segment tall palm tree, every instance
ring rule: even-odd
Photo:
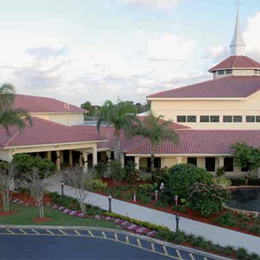
[[[114,158],[120,162],[121,156],[120,138],[122,134],[122,131],[126,131],[127,129],[131,128],[133,124],[136,120],[137,110],[135,106],[132,102],[128,101],[120,101],[120,100],[115,104],[114,105],[112,101],[108,100],[107,100],[101,108],[100,115],[97,125],[98,132],[100,132],[100,127],[103,122],[109,126],[113,125],[114,129]]]
[[[162,120],[163,116],[161,115],[157,117],[156,117],[152,114],[143,119],[143,120],[139,125],[135,125],[135,126],[128,130],[127,135],[130,137],[138,136],[142,136],[146,138],[150,141],[152,147],[151,156],[151,170],[153,171],[155,167],[155,159],[154,161],[155,155],[155,151],[159,144],[164,140],[170,140],[176,143],[178,140],[178,136],[176,132],[169,127],[173,123],[170,121]]]
[[[12,107],[14,102],[15,96],[15,89],[13,85],[9,84],[3,84],[0,88],[0,126],[5,127],[8,133],[8,128],[11,126],[16,126],[20,129],[21,129],[26,126],[25,118],[31,125],[31,118],[24,109],[20,109],[14,108]]]

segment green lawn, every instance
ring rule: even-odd
[[[45,217],[51,218],[52,220],[40,223],[36,223],[32,220],[39,217],[38,208],[34,207],[26,207],[14,204],[11,204],[11,210],[17,210],[18,212],[12,215],[6,216],[0,216],[0,225],[7,225],[5,224],[14,225],[49,225],[72,226],[83,226],[100,227],[109,228],[120,229],[120,226],[112,222],[107,221],[103,220],[91,219],[86,218],[86,219],[79,218],[74,216],[70,216],[62,213],[62,212],[45,207]]]

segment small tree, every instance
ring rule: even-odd
[[[121,162],[116,160],[114,161],[110,161],[108,164],[108,176],[113,179],[114,183],[116,187],[117,188],[118,188],[119,182],[122,181],[125,175],[125,170],[122,166]]]
[[[3,204],[3,208],[5,212],[9,212],[10,208],[9,205],[11,197],[11,187],[13,186],[14,178],[16,174],[16,170],[14,166],[15,165],[10,164],[6,167],[4,166],[0,166],[0,193],[2,198]]]
[[[165,140],[169,140],[175,142],[179,141],[178,140],[178,136],[176,132],[172,129],[170,127],[172,123],[173,122],[169,121],[163,120],[163,116],[159,115],[161,116],[156,117],[152,114],[148,116],[138,125],[136,125],[130,128],[128,128],[127,133],[128,137],[138,136],[142,136],[146,138],[150,141],[152,147],[151,152],[151,169],[153,173],[155,166],[155,151],[158,146],[161,142]]]
[[[91,172],[90,171],[86,172],[84,172],[82,168],[78,167],[74,167],[68,169],[63,172],[63,178],[66,184],[71,187],[75,188],[75,192],[76,198],[80,206],[81,211],[86,214],[86,206],[85,201],[88,194],[87,191],[89,190],[91,183],[89,180],[93,177]]]
[[[234,161],[236,166],[241,168],[246,168],[248,169],[245,175],[245,183],[247,186],[248,180],[249,176],[250,178],[251,171],[260,167],[260,148],[252,147],[248,146],[245,142],[239,142],[231,146],[231,148],[234,152]]]
[[[46,189],[48,185],[47,181],[47,177],[42,179],[39,174],[39,170],[36,168],[34,168],[30,173],[26,175],[26,179],[25,177],[21,182],[21,186],[24,188],[28,189],[32,198],[34,198],[37,203],[39,210],[39,214],[41,219],[44,219],[44,214],[43,199]],[[46,176],[48,175],[46,171],[45,177]]]

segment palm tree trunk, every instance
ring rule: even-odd
[[[151,156],[151,172],[153,172],[155,168],[155,160],[154,153],[152,153]]]
[[[114,156],[115,154],[114,158],[118,161],[121,161],[121,156],[120,147],[121,149],[120,144],[120,133],[117,133],[114,140]]]

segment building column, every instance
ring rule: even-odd
[[[125,164],[125,154],[123,153],[121,153],[121,162],[123,168]]]
[[[83,160],[82,162],[83,158],[83,155],[80,151],[79,162],[79,167],[83,167]]]
[[[106,155],[108,159],[108,162],[112,161],[111,160],[111,151],[109,149],[107,152],[106,150]]]
[[[60,151],[61,163],[64,163],[64,158],[63,153],[64,155],[63,151]]]
[[[73,164],[73,151],[71,150],[69,150],[69,165],[72,166]]]
[[[181,164],[182,162],[183,157],[176,157],[177,163],[177,164]]]
[[[220,168],[224,167],[224,161],[225,157],[218,157],[219,163],[218,167]]]
[[[140,167],[139,163],[140,161],[140,157],[135,157],[135,162],[136,166],[135,166],[138,171]]]
[[[96,164],[97,165],[98,162],[97,149],[93,149],[92,157],[93,159],[93,168]]]
[[[84,159],[83,171],[85,174],[88,170],[88,153],[87,152],[83,152],[82,155],[83,159]]]
[[[57,157],[56,162],[57,170],[59,171],[61,169],[60,165],[61,167],[60,160],[60,151],[56,151],[56,155]]]
[[[47,158],[50,162],[52,158],[51,157],[51,151],[48,151],[47,154]]]

